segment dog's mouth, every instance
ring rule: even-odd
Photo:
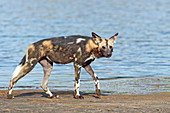
[[[109,58],[113,55],[107,55],[106,58]]]
[[[113,54],[103,54],[103,57],[110,58],[112,55]]]

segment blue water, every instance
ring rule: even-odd
[[[82,35],[91,36],[91,32],[94,32],[104,38],[109,38],[119,31],[119,35],[116,42],[114,52],[112,57],[108,59],[106,58],[97,59],[92,63],[92,67],[99,77],[103,84],[108,82],[108,79],[132,77],[155,77],[157,76],[166,77],[170,75],[170,6],[170,0],[138,0],[140,1],[132,0],[104,0],[102,1],[96,0],[21,0],[13,1],[9,0],[1,0],[0,3],[0,89],[7,89],[12,73],[24,55],[28,46],[32,43],[42,39],[58,36],[77,35]],[[48,86],[52,89],[63,89],[72,90],[74,85],[74,70],[72,64],[63,65],[55,64],[52,73],[50,77]],[[40,86],[43,76],[43,72],[41,67],[38,63],[37,66],[27,75],[16,84],[16,88],[35,88]],[[82,68],[81,77],[81,84],[86,86],[89,82],[93,83],[92,79]]]

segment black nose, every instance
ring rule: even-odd
[[[107,53],[107,56],[111,56],[111,53]]]

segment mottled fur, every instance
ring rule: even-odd
[[[44,72],[44,77],[41,86],[46,93],[51,97],[55,97],[50,91],[47,86],[48,79],[51,73],[52,67],[53,67],[53,63],[66,64],[72,62],[74,62],[75,74],[75,98],[84,98],[79,94],[80,80],[80,75],[81,67],[85,68],[86,71],[91,75],[95,82],[96,88],[96,92],[99,96],[100,94],[99,81],[97,76],[93,71],[90,65],[91,62],[95,60],[95,58],[106,57],[111,57],[113,49],[113,44],[115,40],[118,35],[118,33],[109,39],[102,39],[101,37],[94,33],[92,33],[92,39],[91,37],[76,35],[64,37],[58,37],[46,39],[39,41],[34,43],[29,46],[25,55],[16,69],[13,74],[13,77],[10,82],[9,89],[7,96],[9,98],[13,98],[12,93],[12,89],[15,83],[21,78],[31,71],[38,62],[42,65]]]

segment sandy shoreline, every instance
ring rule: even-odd
[[[71,91],[57,91],[53,90],[52,92],[53,92],[60,95],[60,99],[51,99],[47,97],[42,90],[30,90],[14,91],[14,93],[15,99],[9,100],[11,99],[6,99],[6,92],[8,91],[2,91],[1,89],[0,94],[0,112],[6,112],[27,113],[36,112],[34,113],[45,112],[43,113],[52,112],[104,112],[128,112],[130,113],[135,112],[166,113],[170,112],[170,92],[152,93],[154,94],[144,95],[104,95],[99,98],[94,94],[86,93],[82,95],[86,98],[82,100],[77,100],[73,98],[73,92]]]

